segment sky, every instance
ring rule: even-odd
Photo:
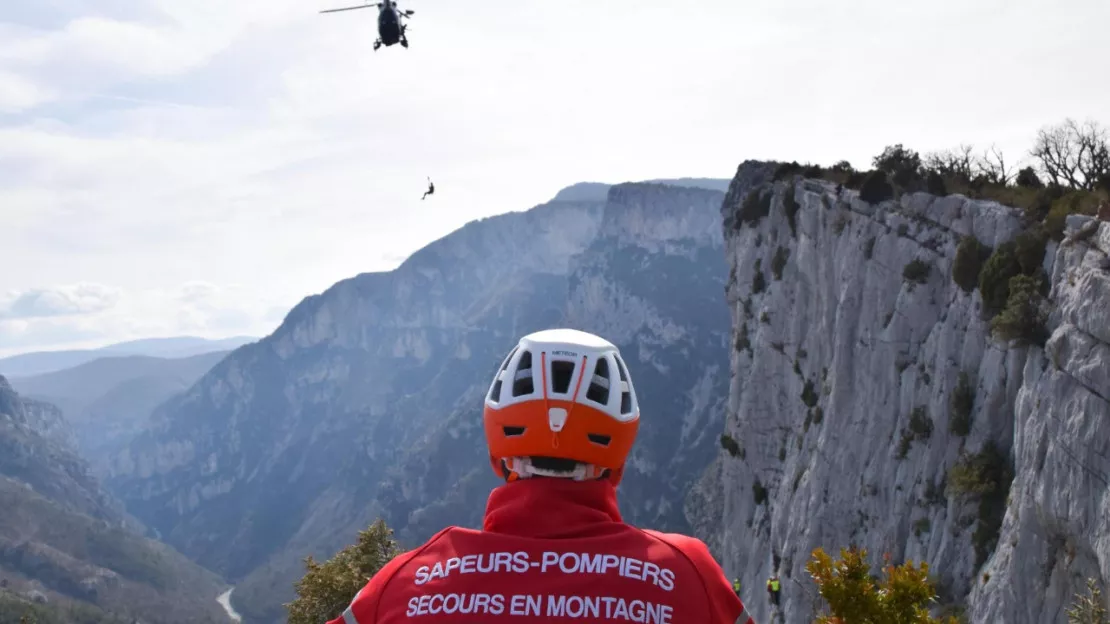
[[[0,3],[0,354],[94,346],[142,337],[267,335],[297,301],[358,273],[392,269],[412,252],[474,219],[534,207],[576,181],[616,182],[689,176],[729,178],[744,159],[778,159],[832,163],[843,158],[864,169],[887,144],[901,143],[923,152],[960,145],[997,146],[1016,160],[1026,153],[1038,128],[1072,117],[1110,123],[1110,82],[1101,79],[1110,50],[1110,3],[1103,0],[681,0],[486,0],[399,0],[412,11],[409,47],[371,48],[376,32],[374,10],[321,15],[317,11],[351,4],[342,0],[16,0]],[[428,176],[436,183],[436,194],[421,202]]]

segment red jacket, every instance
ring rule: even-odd
[[[536,478],[509,483],[494,489],[489,498],[482,531],[450,527],[433,536],[425,545],[396,557],[371,579],[343,614],[327,624],[415,624],[517,622],[602,622],[650,624],[755,624],[703,542],[687,536],[638,529],[623,523],[617,506],[615,488],[606,481],[576,482],[560,479]]]

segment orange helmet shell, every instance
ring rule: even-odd
[[[621,480],[625,463],[638,432],[639,410],[632,382],[618,350],[614,345],[595,335],[571,329],[552,329],[524,336],[501,365],[486,396],[483,421],[493,469],[501,477],[508,469],[510,479],[524,476],[513,470],[517,460],[533,457],[550,457],[577,461],[589,467],[582,477],[598,476],[608,469],[608,478],[615,484]]]

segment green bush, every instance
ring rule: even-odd
[[[1046,244],[1048,238],[1043,227],[1037,226],[1018,235],[1014,240],[1014,254],[1021,271],[1026,275],[1033,275],[1043,267]]]
[[[969,377],[966,372],[960,371],[957,384],[950,398],[950,408],[949,431],[955,435],[966,436],[970,433],[972,423],[971,418],[974,405],[975,394],[970,382]]]
[[[973,292],[979,282],[980,273],[984,263],[990,257],[991,249],[982,244],[973,234],[962,238],[957,248],[952,268],[952,274],[954,282],[967,293]]]
[[[1074,190],[1063,194],[1053,202],[1044,222],[1044,226],[1047,236],[1057,241],[1062,240],[1067,216],[1073,214],[1079,214],[1093,216],[1097,213],[1097,208],[1102,198],[1099,193],[1082,190]]]
[[[948,470],[948,487],[950,492],[964,499],[978,500],[978,524],[972,538],[976,554],[976,568],[981,565],[995,546],[1005,510],[1006,501],[1014,475],[1007,456],[992,442],[988,442],[978,454],[965,455]]]
[[[918,406],[911,412],[911,416],[909,422],[909,430],[914,434],[915,438],[924,440],[930,438],[933,430],[933,423],[924,406]]]
[[[753,498],[756,505],[762,504],[767,500],[768,494],[767,490],[760,482],[757,477],[753,483]]]
[[[735,347],[737,351],[741,351],[750,349],[751,345],[748,335],[748,328],[745,322],[736,336]]]
[[[1017,275],[1010,279],[1006,306],[991,322],[991,328],[994,335],[1003,340],[1014,340],[1043,346],[1049,337],[1046,325],[1048,314],[1046,302],[1041,293],[1045,281],[1038,276]]]
[[[322,564],[316,563],[311,555],[305,559],[306,575],[294,585],[298,597],[285,605],[289,615],[287,624],[318,624],[338,617],[346,608],[374,574],[401,552],[397,544],[392,537],[392,532],[383,521],[379,520],[365,530],[360,532],[357,543],[341,550],[333,558]]]
[[[948,195],[947,187],[943,178],[939,173],[931,169],[926,176],[926,191],[930,194],[941,197]]]
[[[807,380],[804,385],[803,392],[802,390],[801,398],[806,406],[812,408],[817,405],[818,396],[815,390],[813,380]]]
[[[984,311],[992,317],[1004,308],[1009,295],[1009,283],[1011,278],[1021,272],[1021,266],[1017,259],[1015,252],[1016,245],[1012,242],[1007,242],[995,249],[984,265],[979,277],[979,287],[984,305]]]
[[[1019,187],[1034,189],[1043,188],[1043,184],[1037,175],[1033,167],[1027,166],[1019,171],[1017,176],[1015,182]]]
[[[723,433],[720,437],[720,446],[727,451],[732,457],[736,457],[742,455],[742,450],[739,444],[727,433]]]
[[[873,171],[865,175],[860,190],[860,199],[870,204],[877,204],[894,198],[894,190],[887,178],[887,175],[881,171]]]
[[[739,214],[738,224],[748,224],[751,228],[760,220],[769,215],[772,198],[772,193],[759,189],[753,189],[748,194],[742,204]]]
[[[761,270],[761,261],[757,259],[754,268],[752,287],[752,293],[757,294],[762,293],[766,288],[766,282]]]
[[[913,283],[923,284],[928,281],[930,270],[929,264],[919,259],[916,259],[906,264],[903,271],[903,276],[906,281]]]
[[[899,566],[892,565],[888,554],[884,558],[880,576],[872,574],[873,564],[868,560],[867,551],[853,548],[840,550],[840,560],[834,560],[820,548],[815,549],[805,569],[818,587],[818,592],[827,604],[828,613],[816,616],[815,624],[957,624],[956,618],[950,616],[938,618],[930,617],[929,612],[938,599],[936,587],[929,577],[929,565],[923,561],[919,564],[909,561]]]
[[[792,235],[797,238],[796,221],[796,214],[800,209],[800,205],[797,201],[795,195],[795,188],[793,184],[788,184],[783,199],[784,210]]]
[[[777,181],[787,179],[796,174],[802,173],[803,169],[802,165],[801,165],[795,161],[794,162],[778,164],[772,176],[773,181]]]
[[[887,146],[882,153],[873,159],[874,168],[887,174],[893,183],[904,189],[910,188],[914,181],[919,178],[922,163],[919,155],[915,150],[904,148],[901,143],[891,146]]]
[[[774,281],[775,280],[781,280],[783,270],[786,264],[790,254],[789,250],[784,247],[778,246],[772,260],[771,268]]]

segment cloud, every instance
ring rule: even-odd
[[[99,284],[89,283],[67,286],[62,286],[46,289],[35,289],[9,295],[9,302],[0,303],[0,318],[15,319],[31,319],[47,317],[94,314],[112,308],[118,302],[120,294],[118,290]]]
[[[39,104],[49,100],[53,97],[50,92],[20,76],[10,72],[0,71],[0,113],[15,113],[32,108]]]

